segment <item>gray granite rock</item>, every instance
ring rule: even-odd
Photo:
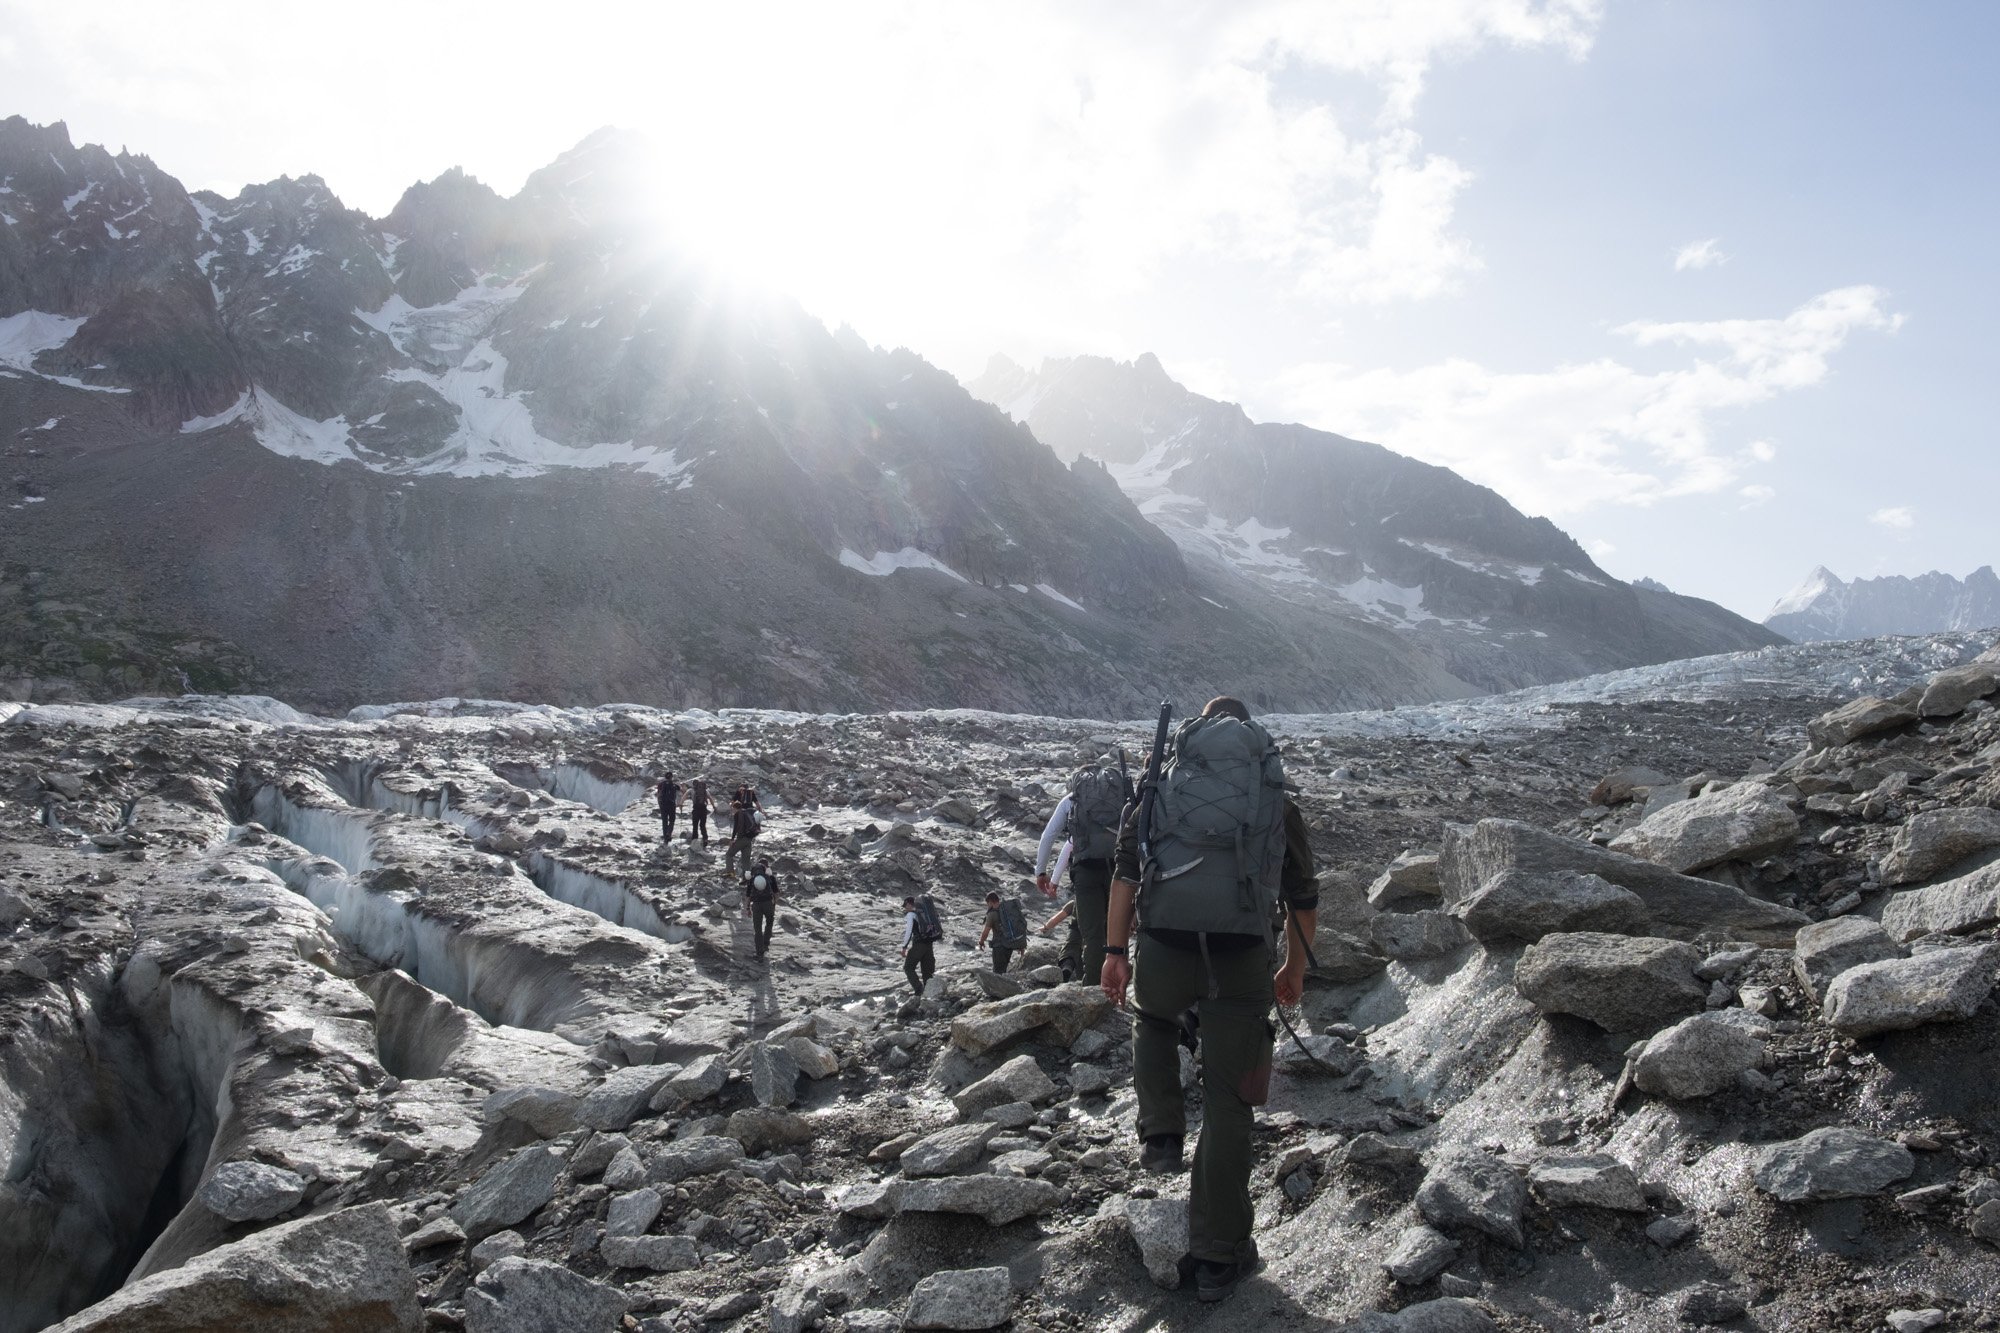
[[[487,1268],[464,1294],[466,1333],[616,1333],[626,1310],[626,1296],[616,1289],[587,1279],[560,1265],[544,1261],[515,1257],[502,1259]]]
[[[1447,1152],[1434,1161],[1416,1196],[1417,1209],[1425,1219],[1441,1229],[1472,1228],[1518,1250],[1525,1244],[1521,1218],[1528,1198],[1527,1185],[1512,1167],[1494,1158],[1464,1150]]]
[[[1770,1145],[1758,1151],[1752,1166],[1756,1187],[1784,1202],[1871,1196],[1908,1177],[1915,1170],[1915,1160],[1907,1147],[1851,1128],[1838,1127],[1817,1129],[1797,1139]]]
[[[546,1206],[554,1195],[556,1181],[566,1165],[563,1157],[546,1145],[537,1144],[519,1149],[485,1171],[473,1184],[461,1192],[449,1211],[475,1242],[499,1230],[516,1225]]]
[[[1002,1266],[984,1268],[936,1272],[920,1280],[912,1292],[904,1317],[904,1328],[920,1330],[976,1330],[992,1328],[1008,1321],[1012,1314],[1013,1298],[1008,1269]]]
[[[303,1200],[307,1182],[294,1172],[260,1162],[236,1161],[224,1163],[213,1170],[197,1192],[197,1197],[204,1207],[227,1222],[263,1221],[290,1211]]]
[[[1937,1022],[1969,1019],[1993,991],[2000,968],[2000,943],[1967,947],[1930,949],[1906,958],[1863,964],[1843,972],[1829,987],[1821,1010],[1828,1024],[1850,1036],[1865,1036]]]
[[[1563,1013],[1581,1017],[1610,1032],[1650,1032],[1678,1018],[1705,1009],[1708,990],[1694,975],[1703,955],[1687,944],[1657,939],[1583,932],[1548,935],[1526,949],[1515,971],[1515,985],[1520,994],[1545,1013]]]

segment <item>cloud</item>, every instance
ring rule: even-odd
[[[1719,250],[1719,238],[1712,237],[1683,245],[1675,252],[1673,264],[1676,271],[1705,269],[1728,262],[1728,256]]]
[[[1600,561],[1614,554],[1618,548],[1613,542],[1600,538],[1591,538],[1583,543],[1586,550],[1593,559]]]
[[[1740,508],[1747,510],[1760,507],[1770,502],[1777,494],[1775,488],[1766,484],[1757,483],[1742,486],[1737,493],[1744,502]]]
[[[1869,515],[1869,522],[1882,528],[1894,531],[1910,530],[1914,525],[1916,516],[1913,509],[1907,506],[1884,507]]]
[[[1641,369],[1613,355],[1542,371],[1500,371],[1463,359],[1410,370],[1358,370],[1338,364],[1306,363],[1284,371],[1269,388],[1283,416],[1387,445],[1491,486],[1528,512],[1561,516],[1606,504],[1649,505],[1677,497],[1718,493],[1744,485],[1744,472],[1765,460],[1766,440],[1735,449],[1717,438],[1717,417],[1819,383],[1828,373],[1830,359],[1857,332],[1893,333],[1902,323],[1879,288],[1863,286],[1824,292],[1783,317],[1696,322],[1634,321],[1613,330],[1640,348],[1684,349],[1692,355],[1669,369]]]
[[[1044,345],[1092,340],[1132,326],[1134,301],[1186,266],[1207,266],[1216,281],[1322,315],[1345,306],[1424,300],[1451,291],[1481,263],[1457,216],[1472,170],[1421,139],[1416,109],[1435,68],[1492,49],[1542,50],[1583,59],[1603,18],[1600,0],[1258,0],[1163,9],[1028,1],[1006,6],[945,6],[917,2],[587,7],[557,24],[521,0],[493,4],[476,25],[449,7],[351,0],[339,25],[319,23],[308,9],[209,4],[197,22],[182,7],[103,0],[99,4],[20,7],[8,31],[22,52],[0,81],[37,80],[37,105],[89,107],[71,119],[79,134],[129,140],[176,173],[227,190],[283,172],[317,171],[351,204],[381,215],[407,185],[457,163],[505,193],[583,135],[609,122],[650,134],[660,145],[666,212],[688,242],[880,341],[905,341],[936,356],[957,339],[991,350],[998,331]],[[465,90],[450,78],[410,81],[380,51],[385,30],[405,49],[447,51],[485,87],[533,86],[536,97],[488,99],[477,117],[460,116]]]

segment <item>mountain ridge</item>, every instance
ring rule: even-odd
[[[1777,601],[1763,623],[1799,642],[1841,640],[1885,635],[1951,632],[2000,626],[2000,579],[1991,565],[1982,566],[1961,579],[1933,570],[1917,576],[1890,575],[1844,581],[1824,565],[1815,567],[1802,582]]]
[[[1363,569],[1369,605],[1276,595],[1224,561],[1194,562],[1103,464],[1067,458],[909,350],[877,348],[808,316],[793,300],[732,285],[666,243],[636,201],[649,193],[643,144],[622,132],[592,134],[504,198],[458,168],[411,186],[384,220],[351,209],[310,173],[246,187],[233,198],[187,190],[148,159],[69,145],[65,130],[0,120],[0,436],[18,479],[0,534],[0,687],[21,698],[260,688],[315,707],[448,695],[863,710],[962,705],[1105,716],[1146,709],[1160,697],[1239,692],[1259,707],[1311,712],[1455,697],[1601,667],[1745,645],[1694,621],[1630,651],[1594,643],[1541,652],[1526,622],[1485,639],[1391,608],[1406,589]],[[1494,510],[1523,548],[1592,568],[1554,526]],[[1299,558],[1239,523],[1229,541],[1291,572]],[[1428,595],[1455,617],[1452,571],[1438,567]],[[1650,624],[1629,603],[1613,608],[1609,637]],[[1379,497],[1324,494],[1359,523]],[[1356,445],[1396,478],[1408,470],[1379,447]]]
[[[1171,379],[1156,357],[1148,353],[1129,363],[1091,355],[1050,359],[1033,372],[997,356],[969,388],[1029,426],[1063,458],[1102,458],[1143,513],[1174,537],[1192,566],[1228,568],[1258,591],[1289,602],[1299,615],[1358,614],[1410,638],[1428,658],[1484,690],[1502,690],[1605,668],[1761,646],[1779,638],[1720,607],[1651,585],[1624,585],[1597,566],[1580,545],[1545,518],[1524,515],[1491,489],[1383,447],[1294,423],[1256,423],[1238,406],[1197,395]]]

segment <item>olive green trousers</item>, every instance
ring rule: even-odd
[[[1179,948],[1143,934],[1138,938],[1133,977],[1135,1086],[1139,1136],[1185,1135],[1186,1115],[1179,1060],[1180,1015],[1192,1006],[1198,1013],[1204,1120],[1191,1167],[1188,1252],[1196,1258],[1225,1263],[1251,1259],[1253,1213],[1249,1187],[1254,1110],[1268,1095],[1274,1034],[1269,1015],[1273,1002],[1271,953],[1266,945],[1211,956],[1216,994],[1211,998],[1209,970],[1199,950]]]

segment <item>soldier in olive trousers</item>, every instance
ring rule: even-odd
[[[1192,1006],[1199,1015],[1203,1124],[1192,1162],[1189,1222],[1189,1255],[1216,1263],[1255,1264],[1250,1181],[1254,1108],[1267,1100],[1273,1048],[1271,953],[1261,939],[1250,948],[1210,954],[1218,995],[1210,998],[1209,975],[1198,949],[1179,948],[1148,935],[1140,941],[1133,971],[1134,1083],[1139,1105],[1137,1132],[1142,1141],[1185,1138],[1186,1118],[1179,1052],[1182,1014]]]
[[[1254,1108],[1267,1100],[1273,1044],[1272,1004],[1294,1005],[1302,998],[1309,942],[1316,928],[1318,890],[1307,829],[1296,805],[1287,798],[1284,813],[1284,856],[1278,892],[1286,917],[1284,958],[1276,961],[1265,935],[1208,933],[1203,940],[1190,932],[1148,926],[1137,933],[1136,956],[1130,959],[1141,875],[1135,820],[1128,818],[1120,836],[1108,906],[1102,989],[1114,1003],[1124,1005],[1129,985],[1134,1013],[1134,1077],[1142,1169],[1166,1174],[1182,1170],[1186,1117],[1178,1051],[1182,1014],[1193,1007],[1198,1017],[1204,1119],[1192,1166],[1189,1194],[1189,1246],[1181,1271],[1201,1301],[1222,1300],[1258,1263],[1249,1186]],[[1224,696],[1208,704],[1204,717],[1218,713],[1249,720],[1241,702]]]

